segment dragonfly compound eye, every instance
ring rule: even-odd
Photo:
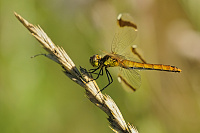
[[[99,65],[99,64],[101,57],[97,54],[91,57],[90,58],[90,62],[93,67],[98,67]]]

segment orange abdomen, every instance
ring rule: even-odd
[[[176,72],[181,72],[182,70],[174,66],[159,64],[148,64],[136,62],[128,60],[123,60],[121,63],[121,67],[129,69],[136,69],[151,70],[157,70],[161,71]]]

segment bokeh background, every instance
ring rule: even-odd
[[[85,96],[84,89],[79,86],[66,77],[61,70],[60,66],[45,57],[41,56],[31,59],[30,57],[37,54],[45,52],[27,30],[15,17],[13,13],[15,11],[21,15],[31,23],[40,25],[53,41],[57,45],[62,46],[73,60],[79,68],[79,65],[88,69],[91,68],[88,60],[90,56],[102,52],[99,50],[110,51],[110,46],[115,30],[117,15],[122,12],[128,12],[134,17],[138,27],[138,35],[137,42],[138,48],[148,63],[159,63],[174,65],[182,69],[182,73],[174,73],[151,71],[142,71],[142,86],[136,93],[129,93],[123,90],[116,79],[116,73],[112,73],[115,82],[103,92],[109,95],[113,98],[120,109],[126,121],[132,123],[142,133],[200,133],[200,22],[200,1],[196,0],[125,0],[121,1],[111,0],[18,0],[0,0],[0,133],[65,133],[70,132],[77,133],[82,132],[93,133],[112,132],[108,125],[106,118],[106,114],[93,105]],[[97,81],[100,87],[104,86],[107,82],[106,76]]]

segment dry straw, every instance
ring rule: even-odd
[[[56,46],[39,25],[35,26],[27,21],[18,14],[15,11],[14,13],[17,18],[31,33],[41,44],[41,46],[49,53],[47,54],[42,54],[44,55],[52,60],[53,60],[62,66],[64,72],[70,79],[78,84],[83,87],[86,91],[87,98],[98,107],[105,112],[108,116],[108,120],[110,124],[111,129],[115,132],[120,133],[138,133],[138,131],[131,125],[126,123],[119,109],[115,103],[110,96],[102,94],[99,88],[96,83],[92,78],[90,74],[88,74],[86,69],[80,67],[80,71],[78,70],[73,62],[67,54],[62,47]]]

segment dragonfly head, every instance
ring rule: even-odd
[[[101,56],[100,56],[97,54],[91,57],[90,58],[90,62],[93,67],[98,67],[100,64]]]

